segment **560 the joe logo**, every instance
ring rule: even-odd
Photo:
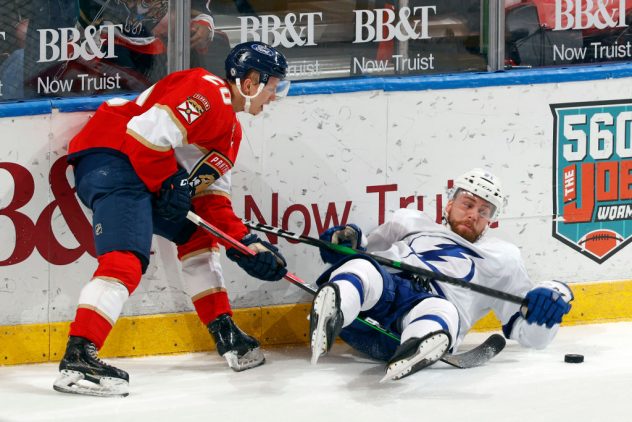
[[[554,209],[553,236],[600,264],[626,245],[632,237],[632,102],[628,100],[593,103],[558,104],[550,105],[554,118],[554,151],[553,158],[554,180]]]

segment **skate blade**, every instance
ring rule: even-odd
[[[317,296],[314,302],[314,312],[318,318],[317,325],[312,334],[311,341],[311,349],[312,353],[311,358],[311,364],[315,366],[320,356],[324,356],[327,352],[329,348],[327,341],[326,331],[325,327],[335,312],[335,300],[336,294],[333,288],[328,288],[321,291],[322,295]]]
[[[106,377],[99,378],[99,384],[86,380],[84,374],[76,371],[62,370],[59,377],[55,381],[53,386],[54,390],[65,393],[103,397],[125,397],[129,395],[129,383],[122,379]]]
[[[420,367],[417,370],[429,365],[435,362],[441,358],[447,349],[450,341],[446,335],[442,334],[433,336],[425,340],[419,345],[417,353],[409,359],[405,359],[395,362],[388,366],[386,373],[383,378],[378,382],[382,383],[388,381],[393,381],[398,380],[409,374],[414,366],[427,360],[427,364]]]
[[[244,370],[259,366],[265,362],[265,358],[263,354],[259,348],[255,348],[247,352],[247,353],[240,357],[236,351],[231,351],[224,353],[223,357],[225,358],[230,368],[236,372],[240,372]]]

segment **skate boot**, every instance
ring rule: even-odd
[[[60,375],[55,381],[53,387],[56,391],[68,393],[98,396],[118,396],[123,397],[129,394],[129,374],[98,359],[96,346],[90,341],[82,337],[70,336],[64,356],[59,365]]]
[[[426,367],[431,365],[443,357],[449,349],[451,343],[451,339],[449,334],[442,330],[440,331],[432,332],[421,338],[410,338],[400,345],[387,365],[386,374],[380,381],[397,380],[414,373]]]
[[[208,329],[212,336],[216,344],[219,355],[225,358],[230,368],[237,372],[252,368],[261,365],[265,362],[265,357],[261,351],[257,340],[243,332],[234,322],[229,314],[222,314],[213,321],[208,324]]]
[[[314,298],[310,315],[310,328],[311,350],[312,354],[311,359],[311,364],[316,364],[320,356],[325,355],[331,348],[336,338],[342,329],[344,318],[340,306],[340,295],[338,286],[334,283],[330,283],[322,286],[316,294]]]

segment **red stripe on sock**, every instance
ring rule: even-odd
[[[69,335],[83,337],[93,342],[99,350],[100,350],[112,328],[112,326],[109,321],[93,310],[84,308],[78,308],[77,311],[74,322],[70,324],[70,330]]]
[[[200,319],[204,325],[207,325],[214,320],[221,314],[228,314],[232,316],[232,311],[229,302],[227,292],[218,292],[200,298],[193,302],[195,308]]]
[[[142,273],[140,259],[134,253],[127,251],[112,251],[98,257],[99,266],[92,277],[107,277],[116,279],[122,282],[127,287],[130,296],[140,283]]]

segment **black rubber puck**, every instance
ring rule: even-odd
[[[563,360],[567,363],[580,363],[584,362],[584,356],[580,354],[566,354]]]

